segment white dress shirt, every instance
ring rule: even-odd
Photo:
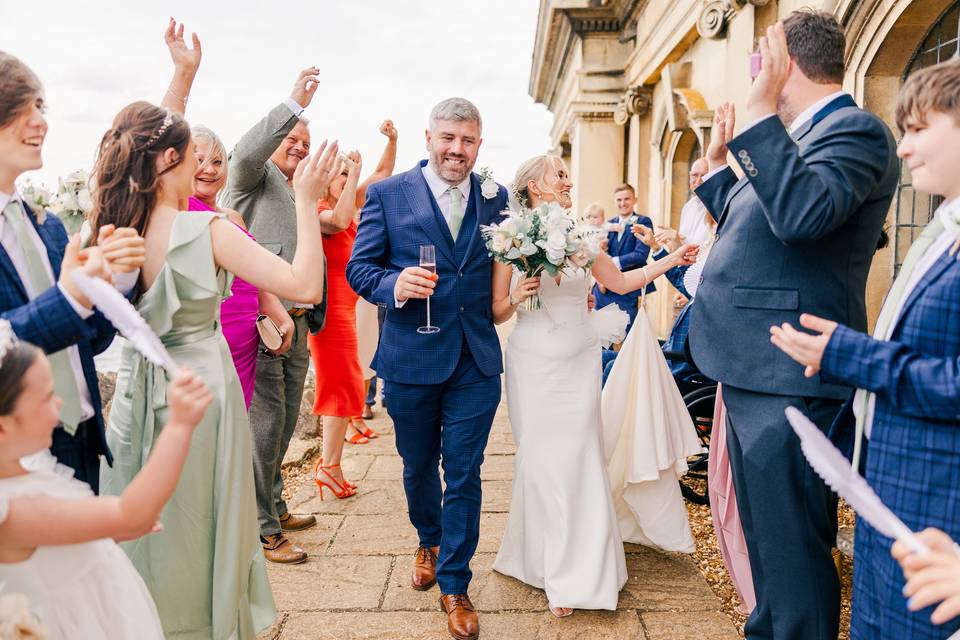
[[[707,241],[711,233],[711,229],[706,219],[707,212],[706,208],[699,199],[694,194],[682,209],[680,218],[679,233],[684,236],[686,242],[692,243],[700,245]]]
[[[945,228],[918,261],[905,286],[901,296],[898,300],[893,319],[882,334],[875,330],[873,335],[874,339],[885,341],[890,340],[897,325],[905,304],[920,281],[933,266],[952,246],[958,238]],[[875,408],[876,395],[871,393],[868,398],[866,411],[867,415],[864,425],[864,435],[869,439],[871,434]],[[960,207],[960,199],[955,199],[940,205],[937,210],[935,215],[945,217]],[[862,389],[857,389],[853,403],[854,414],[859,417],[865,394],[870,393]]]
[[[0,244],[6,252],[20,278],[22,285],[31,299],[42,293],[33,291],[26,265],[26,261],[17,242],[13,229],[6,222],[6,217],[0,214]],[[85,379],[78,349],[75,345],[67,348],[67,354],[78,385],[81,405],[81,422],[92,418],[95,414],[89,389]],[[33,225],[28,222],[27,231],[33,241],[45,268],[53,281],[55,281],[45,245]],[[83,320],[93,315],[93,310],[84,307],[57,284],[62,294],[73,309]],[[14,199],[22,201],[22,197],[17,193],[11,195],[0,191],[0,212]]]
[[[439,177],[429,161],[421,169],[429,189],[446,223],[450,224],[451,195],[450,190],[454,186],[461,192],[462,212],[465,212],[468,205],[471,188],[470,174],[458,185],[451,185]],[[406,301],[399,302],[395,288],[394,296],[395,308],[402,308]]]

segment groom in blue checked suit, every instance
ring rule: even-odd
[[[865,289],[869,268],[899,176],[893,137],[881,119],[859,108],[842,88],[845,39],[842,28],[830,14],[799,10],[769,29],[761,47],[764,54],[760,76],[755,80],[747,100],[748,124],[734,137],[733,106],[719,108],[707,155],[711,171],[695,193],[719,223],[715,242],[707,258],[691,314],[688,341],[695,365],[707,376],[722,383],[727,416],[727,442],[735,490],[758,602],[745,626],[746,639],[836,640],[840,609],[840,584],[831,553],[836,533],[836,498],[807,464],[783,411],[788,406],[800,407],[825,431],[850,391],[848,386],[802,375],[804,371],[771,344],[769,326],[797,320],[802,308],[862,330],[866,328]],[[744,175],[740,180],[727,164],[728,146]]]
[[[429,158],[408,171],[372,185],[367,192],[353,253],[346,269],[351,287],[364,298],[387,309],[373,368],[383,380],[396,433],[397,448],[404,462],[403,477],[410,519],[419,537],[412,579],[413,589],[426,590],[438,582],[451,636],[460,639],[477,638],[479,621],[467,593],[472,574],[468,565],[478,544],[481,500],[480,468],[492,421],[500,399],[502,356],[492,319],[491,296],[492,266],[479,227],[499,220],[508,200],[503,186],[483,183],[472,172],[481,142],[481,116],[473,104],[461,98],[449,98],[433,108],[426,136]],[[420,266],[420,248],[426,244],[435,247],[437,281]],[[430,301],[430,322],[440,330],[432,334],[418,333],[417,329],[428,324],[426,298]],[[441,487],[438,465],[442,462],[445,490]]]
[[[16,336],[39,347],[48,354],[54,373],[55,392],[63,401],[58,428],[53,431],[51,450],[60,463],[72,468],[76,478],[89,484],[97,492],[101,454],[111,461],[105,438],[98,382],[93,357],[110,345],[116,331],[100,312],[94,312],[69,275],[79,269],[78,244],[68,246],[68,236],[57,216],[48,213],[41,222],[42,211],[26,204],[16,188],[15,181],[23,172],[42,168],[41,150],[47,130],[42,86],[31,70],[15,57],[0,51],[0,104],[12,106],[0,113],[0,318],[9,321]],[[128,240],[102,234],[99,243],[105,254],[109,254],[111,242],[129,243],[131,234],[142,251],[142,239],[125,229]]]

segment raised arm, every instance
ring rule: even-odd
[[[321,211],[318,215],[322,232],[328,234],[338,233],[346,229],[357,214],[356,198],[357,186],[362,165],[362,160],[359,152],[353,151],[344,161],[338,161],[338,165],[335,169],[335,175],[341,175],[344,166],[347,171],[347,177],[342,191],[334,208]]]
[[[618,269],[612,259],[605,253],[600,253],[592,268],[592,272],[595,278],[609,290],[622,294],[641,288],[669,270],[678,266],[687,266],[695,262],[698,249],[697,245],[685,244],[676,251],[650,265],[644,266],[639,269],[623,272]]]
[[[49,496],[24,496],[11,499],[6,519],[0,522],[0,538],[5,546],[34,548],[40,546],[75,544],[106,538],[122,540],[135,538],[150,532],[158,520],[161,510],[176,488],[194,429],[212,400],[209,390],[200,378],[183,369],[170,386],[168,393],[170,416],[143,468],[120,496],[96,497],[79,500],[64,500]]]
[[[259,288],[269,291],[285,299],[308,304],[318,304],[323,298],[324,260],[321,229],[317,219],[316,204],[335,176],[338,146],[336,142],[329,145],[324,140],[314,155],[303,159],[298,166],[293,181],[297,222],[297,248],[291,264],[259,245],[235,225],[221,218],[212,223],[213,252],[217,264]]]
[[[357,189],[356,196],[356,204],[358,209],[364,205],[366,190],[370,184],[372,184],[392,175],[395,167],[396,159],[398,133],[391,120],[386,120],[381,125],[379,131],[389,139],[378,164],[374,172],[365,180],[361,183]]]
[[[184,27],[182,23],[178,25],[174,19],[170,18],[164,37],[168,49],[174,64],[174,74],[161,102],[161,106],[183,116],[196,74],[199,68],[202,56],[201,43],[196,33],[192,34],[193,49],[188,48],[183,37]]]
[[[309,105],[317,89],[317,74],[319,70],[314,66],[301,71],[290,97],[276,106],[259,122],[243,135],[229,156],[228,189],[239,192],[248,192],[256,188],[265,174],[267,162],[280,143],[300,120],[300,112]],[[253,221],[246,219],[248,225]]]

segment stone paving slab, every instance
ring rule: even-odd
[[[296,566],[268,565],[268,571],[280,614],[277,624],[259,636],[263,640],[329,639],[428,640],[448,639],[445,616],[438,609],[439,588],[419,593],[408,586],[417,537],[408,519],[402,481],[402,462],[396,452],[395,438],[386,412],[379,409],[376,418],[367,423],[382,435],[366,445],[346,445],[342,464],[347,478],[359,485],[357,496],[342,501],[328,493],[322,502],[308,470],[288,502],[294,513],[315,513],[319,525],[309,530],[288,535],[309,553],[308,562]],[[629,579],[619,598],[618,611],[579,611],[560,621],[548,612],[544,592],[491,570],[505,527],[510,503],[515,447],[505,409],[501,404],[492,428],[481,474],[483,489],[480,542],[472,564],[471,596],[481,615],[482,637],[487,640],[735,640],[740,637],[731,621],[719,611],[721,606],[688,555],[658,552],[638,545],[625,545]],[[288,457],[295,464],[316,455],[319,438],[297,434]]]

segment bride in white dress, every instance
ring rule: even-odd
[[[628,580],[623,545],[607,470],[601,422],[601,333],[612,338],[611,324],[618,325],[622,337],[628,316],[614,306],[590,314],[587,301],[591,285],[590,274],[582,270],[570,271],[557,278],[515,278],[511,266],[494,262],[493,289],[493,316],[498,325],[518,313],[518,320],[506,347],[505,369],[508,409],[517,448],[512,499],[506,529],[493,569],[545,590],[552,613],[562,618],[575,609],[616,609],[619,591]],[[553,201],[570,208],[571,181],[562,159],[550,155],[533,158],[522,165],[513,184],[516,197],[532,207]],[[614,292],[635,291],[674,266],[692,264],[697,248],[687,244],[668,257],[637,270],[621,272],[606,253],[601,253],[591,268],[593,277]],[[535,311],[517,310],[520,303],[538,291],[543,307]]]

